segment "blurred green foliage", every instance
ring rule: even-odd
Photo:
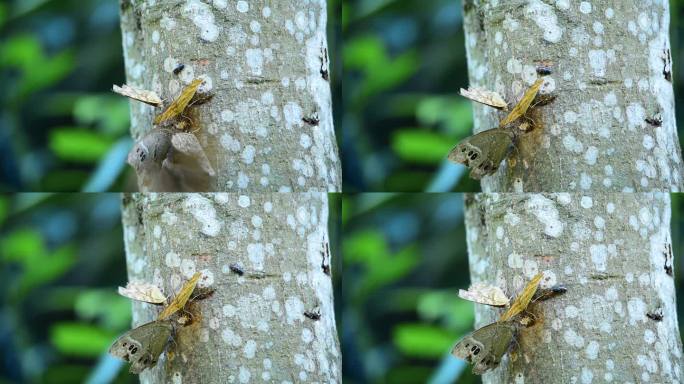
[[[111,94],[111,84],[123,82],[124,74],[117,0],[14,0],[0,3],[0,191],[88,191],[127,190],[132,187],[129,168],[121,166],[131,142],[128,134],[129,120],[128,100]]]
[[[342,150],[344,191],[407,191],[440,190],[478,191],[479,184],[461,176],[462,172],[457,166],[445,162],[445,155],[457,141],[469,135],[472,128],[471,104],[464,99],[455,97],[458,89],[467,85],[467,73],[461,21],[461,5],[459,1],[447,0],[404,1],[394,0],[350,0],[343,3],[344,74],[343,87],[343,123],[339,133]]]
[[[0,196],[0,290],[3,299],[0,308],[0,382],[43,383],[70,383],[85,382],[97,369],[109,371],[109,379],[95,382],[133,383],[138,379],[124,371],[118,363],[98,364],[115,338],[131,326],[131,301],[116,294],[116,286],[127,280],[120,217],[120,196],[116,194],[18,194]]]
[[[424,383],[432,377],[455,341],[471,329],[474,318],[472,303],[457,299],[457,289],[468,286],[469,277],[461,194],[374,194],[344,195],[342,210],[343,241],[342,322],[343,373],[345,383]],[[468,372],[464,372],[460,382],[467,383],[477,380]],[[447,364],[458,366],[465,366],[455,359],[447,360]]]

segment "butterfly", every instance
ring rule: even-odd
[[[498,366],[503,356],[516,338],[520,324],[515,317],[525,311],[535,295],[543,274],[537,273],[497,321],[480,328],[467,335],[453,347],[451,354],[473,364],[472,373],[481,374]]]
[[[151,368],[155,366],[161,353],[166,349],[167,344],[171,337],[173,329],[171,320],[161,321],[157,320],[142,325],[128,331],[118,338],[109,349],[109,353],[131,363],[129,372],[136,374],[141,373],[144,369]]]
[[[191,100],[192,100],[203,81],[201,78],[195,79],[183,89],[177,98],[172,103],[168,105],[164,111],[155,117],[154,124],[157,125],[164,123],[182,114],[188,106]]]
[[[508,350],[514,339],[517,332],[517,324],[513,321],[508,321],[504,322],[495,322],[478,329],[467,335],[452,348],[452,355],[465,360],[473,365],[472,373],[476,374],[481,374],[498,366],[503,356]]]
[[[478,180],[484,176],[495,173],[498,169],[501,162],[507,156],[515,138],[515,132],[509,126],[527,113],[543,82],[543,78],[539,78],[524,94],[522,98],[500,123],[498,127],[483,131],[464,139],[452,149],[448,155],[448,160],[459,163],[471,168],[470,178]],[[466,90],[461,90],[461,95],[477,102],[502,110],[507,109],[502,97],[496,93],[478,88]]]
[[[170,319],[171,315],[183,309],[194,291],[202,273],[196,272],[182,287],[176,296],[165,307],[156,320],[142,325],[128,331],[118,338],[109,349],[109,353],[131,363],[130,373],[138,374],[144,370],[155,366],[160,355],[165,350],[174,330],[173,320]],[[161,299],[165,299],[159,288],[150,284],[139,283],[129,284],[125,288],[120,290],[120,294],[135,300],[155,303]],[[150,292],[154,292],[154,296],[150,302]],[[197,300],[204,297],[196,297]]]
[[[448,155],[448,159],[454,162],[463,164],[471,169],[470,177],[477,180],[481,179],[483,176],[495,173],[498,169],[501,162],[507,155],[513,142],[514,134],[509,130],[501,128],[496,128],[478,133],[463,140],[455,147],[451,151]]]

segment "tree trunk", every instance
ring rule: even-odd
[[[216,173],[205,190],[214,191],[339,191],[341,187],[341,172],[333,127],[326,33],[326,1],[322,0],[308,2],[259,0],[247,1],[213,1],[185,0],[155,1],[121,0],[121,23],[128,84],[157,92],[165,100],[173,99],[183,86],[200,77],[205,81],[202,90],[214,96],[209,101],[196,107],[193,117],[199,119],[198,130],[194,132]],[[153,117],[161,110],[134,101],[131,106],[131,133],[138,141],[152,129]],[[141,191],[155,190],[154,185],[139,178],[138,183]]]
[[[682,349],[677,322],[670,231],[670,197],[666,194],[617,194],[582,196],[578,194],[469,194],[466,199],[466,221],[472,282],[483,281],[501,286],[510,294],[517,293],[534,274],[543,272],[542,286],[562,284],[568,288],[565,294],[533,305],[534,325],[521,331],[514,362],[509,356],[498,368],[483,376],[483,383],[537,383],[646,382],[673,383],[682,381]],[[478,304],[476,311],[477,327],[496,320],[499,311]]]
[[[242,195],[223,193],[209,194],[126,194],[123,199],[123,221],[129,279],[150,282],[162,287],[165,294],[175,293],[184,282],[197,271],[202,273],[199,285],[215,289],[213,295],[196,303],[197,310],[190,325],[177,327],[173,361],[165,353],[155,367],[141,373],[141,381],[147,383],[340,382],[341,357],[336,331],[329,266],[327,221],[328,217],[327,194],[262,194]],[[133,306],[133,323],[138,325],[154,319],[161,310],[152,305],[135,302]]]
[[[562,0],[552,1],[532,0],[526,1],[464,0],[464,20],[470,84],[498,91],[509,103],[518,99],[524,90],[539,77],[536,66],[539,61],[551,61],[551,72],[541,90],[557,97],[548,105],[536,107],[538,128],[518,138],[515,149],[496,174],[482,179],[482,190],[488,192],[646,191],[674,191],[682,189],[682,160],[676,129],[670,53],[668,1],[612,0],[576,1]],[[496,126],[503,113],[478,105],[474,107],[474,124],[476,133]]]

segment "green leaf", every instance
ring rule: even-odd
[[[103,290],[89,289],[81,292],[78,296],[75,303],[75,310],[79,317],[89,320],[99,320],[101,325],[107,329],[113,329],[117,330],[126,328],[130,324],[131,316],[131,304],[130,300],[119,295],[110,290]]]
[[[57,323],[50,328],[50,340],[57,350],[65,355],[81,357],[95,357],[107,350],[116,335],[113,333],[107,332],[100,328],[91,325],[76,323]]]
[[[70,127],[59,127],[52,130],[49,135],[49,146],[56,155],[63,160],[84,163],[90,163],[98,161],[108,150],[112,143],[112,141],[97,133],[78,128]]]
[[[78,123],[84,125],[96,125],[101,132],[110,137],[119,136],[123,135],[127,130],[129,126],[129,104],[126,98],[104,94],[97,94],[79,97],[74,105],[73,114]]]
[[[356,289],[358,297],[362,297],[382,287],[398,280],[409,273],[419,261],[418,248],[414,245],[405,248],[393,254],[389,252],[385,239],[380,232],[371,230],[354,233],[345,243],[345,263],[360,264],[365,271]]]
[[[395,153],[404,161],[421,164],[437,164],[444,160],[451,149],[454,145],[453,141],[447,137],[432,132],[416,129],[402,129],[394,132],[392,138],[392,147]]]
[[[447,133],[454,136],[459,139],[468,136],[472,130],[472,109],[471,102],[463,98],[454,96],[452,97],[439,96],[437,97],[426,97],[419,102],[416,108],[416,116],[419,122],[427,126],[438,125],[442,126]]]
[[[30,229],[18,229],[6,235],[0,244],[2,251],[2,257],[5,262],[10,262],[12,261],[25,263],[28,258],[43,256],[46,252],[41,235],[36,230]]]
[[[474,312],[473,303],[459,298],[455,291],[433,291],[421,295],[418,301],[416,309],[421,318],[431,321],[441,320],[448,328],[456,331],[460,334],[471,329],[474,321]]]
[[[395,327],[393,331],[393,342],[397,349],[408,357],[438,359],[451,348],[456,340],[456,336],[452,333],[440,328],[425,324],[414,323],[410,324],[401,324]]]

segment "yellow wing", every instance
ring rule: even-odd
[[[155,117],[154,124],[158,125],[174,118],[184,112],[189,103],[196,93],[203,80],[198,78],[194,80],[182,90],[178,97],[161,113]]]
[[[169,317],[176,312],[183,308],[189,299],[202,273],[196,272],[190,280],[185,283],[178,293],[178,294],[160,314],[157,320],[163,320]]]
[[[535,293],[543,275],[542,273],[539,273],[532,278],[532,279],[526,286],[520,294],[516,297],[514,301],[508,309],[502,315],[499,320],[499,322],[506,321],[510,319],[520,313],[526,309]]]
[[[525,93],[522,98],[518,103],[504,119],[500,123],[500,127],[503,127],[513,122],[525,114],[529,108],[543,82],[543,78],[538,78],[535,82]]]

